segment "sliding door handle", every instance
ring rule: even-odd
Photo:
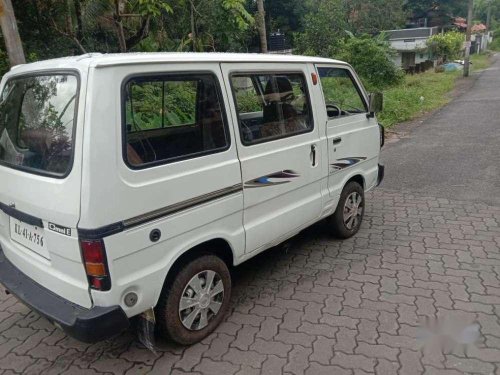
[[[313,167],[316,166],[316,145],[314,144],[312,144],[311,147],[312,164]]]
[[[342,140],[342,138],[340,137],[333,139],[333,144],[336,145],[340,144]]]

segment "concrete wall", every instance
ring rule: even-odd
[[[406,41],[403,39],[391,40],[389,41],[392,47],[397,50],[400,51],[413,51],[421,49],[426,49],[427,47],[427,38],[419,38],[421,39],[415,38],[417,39],[407,39]]]

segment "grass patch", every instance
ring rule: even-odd
[[[453,90],[456,80],[463,75],[462,71],[442,73],[437,73],[432,70],[421,74],[405,76],[403,83],[399,85],[384,90],[384,110],[376,116],[385,128],[389,128],[399,123],[415,119],[430,111],[440,108],[446,104],[451,100],[446,94]],[[486,53],[471,56],[472,65],[470,70],[475,71],[487,68],[491,63],[491,54]]]
[[[415,75],[407,75],[401,85],[389,88],[384,91],[384,110],[376,116],[385,128],[390,128],[396,124],[414,119],[428,112],[443,106],[451,100],[445,95],[454,88],[456,79],[462,75],[462,72],[435,73],[433,70]]]
[[[485,69],[489,67],[491,63],[491,53],[486,52],[486,53],[479,54],[475,54],[471,56],[471,61],[472,65],[471,66],[473,71],[475,71]]]

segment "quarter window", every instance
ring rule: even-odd
[[[326,104],[326,109],[329,117],[332,118],[348,116],[368,112],[363,98],[356,83],[348,70],[340,68],[318,68],[319,74]]]
[[[226,149],[229,145],[222,107],[219,87],[215,77],[209,74],[185,74],[181,75],[135,77],[129,80],[125,86],[124,114],[125,120],[125,157],[129,165],[133,167],[141,167],[174,161],[220,151]]]
[[[283,74],[279,73],[266,74],[235,74],[230,78],[236,102],[242,143],[246,145],[254,144],[308,132],[313,129],[313,124],[307,92],[306,82],[304,76],[298,73]]]

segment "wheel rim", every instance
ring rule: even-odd
[[[345,202],[344,209],[343,217],[344,221],[344,224],[349,231],[357,227],[361,221],[362,216],[363,212],[363,200],[361,195],[357,192],[352,192],[347,198]]]
[[[189,330],[196,331],[205,328],[209,323],[219,312],[224,299],[224,287],[222,279],[217,272],[210,270],[204,270],[193,276],[184,289],[179,304],[179,316],[183,326]]]

